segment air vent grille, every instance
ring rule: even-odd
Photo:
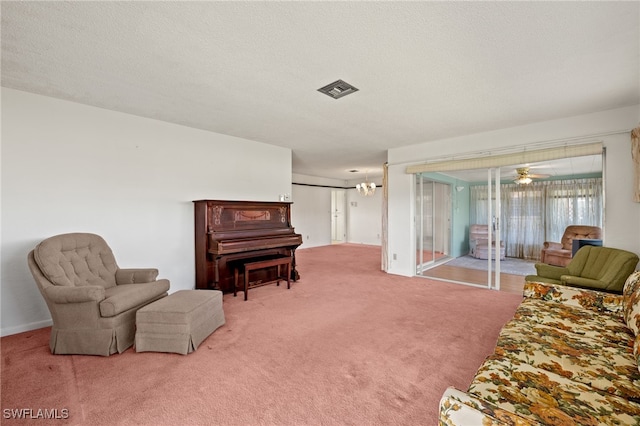
[[[317,90],[335,99],[338,99],[352,93],[358,91],[358,89],[342,80],[338,80]]]

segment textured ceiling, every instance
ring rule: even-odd
[[[380,171],[389,148],[621,107],[640,103],[640,2],[54,2],[2,1],[2,86],[291,148],[294,173],[343,179],[355,177],[348,169],[368,170],[371,176]],[[318,92],[319,88],[341,78],[360,90],[337,101]]]

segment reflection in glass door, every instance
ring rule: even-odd
[[[417,275],[420,275],[431,266],[448,258],[450,254],[451,234],[451,185],[435,181],[421,175],[417,175],[416,184],[416,250]]]

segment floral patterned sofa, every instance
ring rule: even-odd
[[[640,425],[640,271],[636,271],[626,280],[622,296],[613,294],[553,284],[526,282],[524,290],[525,299],[518,308],[513,319],[501,330],[495,351],[480,367],[466,393],[450,386],[445,392],[440,402],[439,425]]]

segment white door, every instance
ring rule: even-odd
[[[336,244],[346,242],[346,220],[345,216],[346,190],[338,189],[340,190],[332,190],[331,195],[331,219],[332,239],[332,243]]]

